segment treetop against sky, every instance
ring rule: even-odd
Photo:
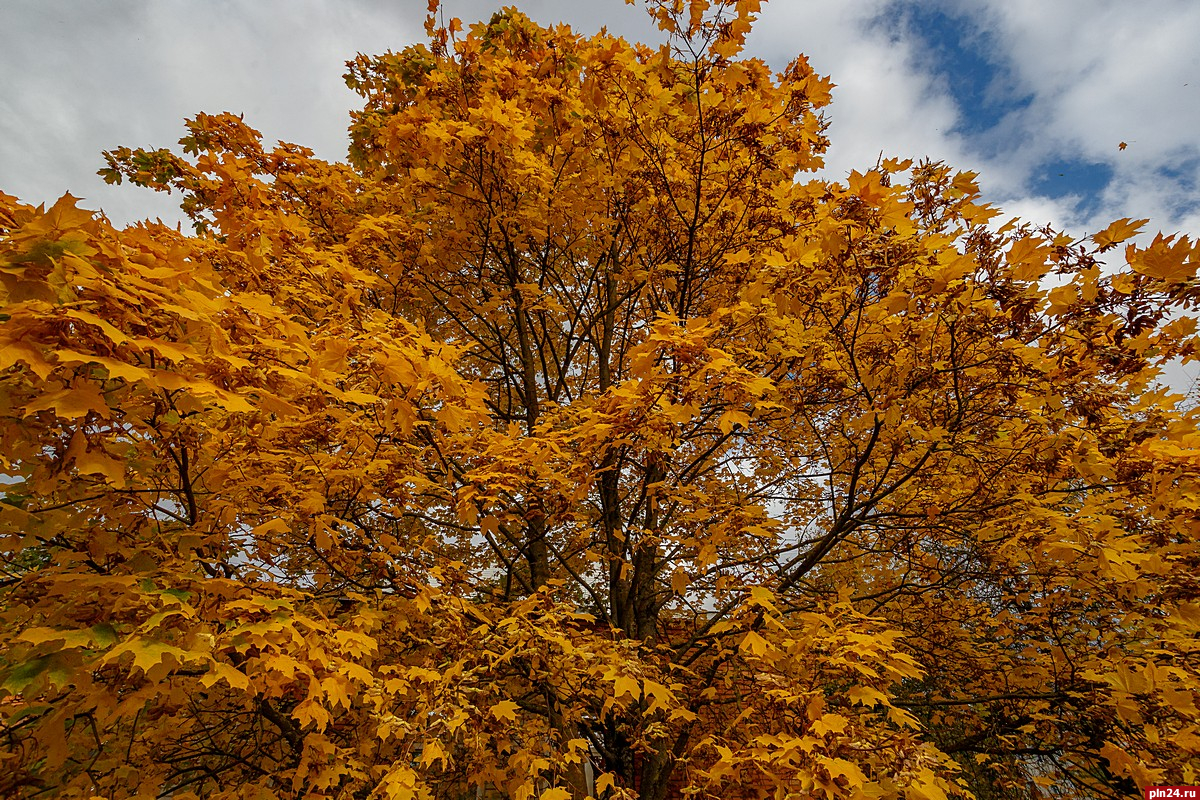
[[[777,69],[799,51],[811,57],[815,70],[834,79],[828,176],[837,178],[874,164],[878,157],[931,157],[980,171],[985,198],[1037,224],[1049,222],[1083,236],[1120,217],[1150,216],[1165,231],[1196,231],[1200,152],[1194,132],[1200,128],[1200,57],[1191,44],[1200,33],[1200,7],[1189,0],[1149,0],[1135,4],[1110,0],[971,0],[967,2],[876,0],[848,3],[791,0],[766,4],[746,46]],[[67,188],[121,224],[156,214],[171,222],[181,217],[171,198],[110,190],[95,177],[101,151],[117,145],[163,146],[178,139],[180,120],[199,111],[241,113],[268,138],[302,142],[327,159],[344,158],[347,114],[357,101],[341,81],[342,64],[356,54],[397,50],[422,37],[424,2],[254,0],[221,4],[124,0],[88,7],[69,0],[15,0],[0,7],[0,145],[0,176],[7,190],[30,202],[50,201]],[[544,24],[565,21],[587,34],[604,26],[633,40],[653,40],[653,26],[641,9],[616,0],[536,0],[521,7]],[[501,3],[454,0],[443,5],[444,13],[467,20],[487,19]]]

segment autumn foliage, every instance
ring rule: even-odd
[[[103,175],[181,194],[194,236],[149,223],[118,230],[67,195],[46,210],[0,194],[0,795],[17,797],[328,798],[911,798],[1127,797],[1149,784],[1196,783],[1200,753],[1200,437],[1195,413],[1156,382],[1165,363],[1195,354],[1200,247],[1181,235],[1123,247],[1145,223],[1122,220],[1086,241],[1008,221],[980,200],[973,173],[891,159],[839,182],[811,179],[826,145],[821,113],[833,86],[799,58],[779,74],[740,54],[757,2],[650,2],[666,38],[661,48],[537,25],[511,8],[472,28],[429,22],[429,43],[349,63],[348,83],[365,101],[352,120],[349,163],[326,163],[295,144],[268,149],[239,117],[197,115],[178,152],[113,150]]]

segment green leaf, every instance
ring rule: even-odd
[[[21,692],[50,666],[52,654],[19,664],[7,671],[0,686],[5,690],[15,694]]]

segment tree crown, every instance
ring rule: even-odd
[[[106,179],[181,192],[195,235],[147,223],[119,231],[66,196],[46,210],[0,194],[0,553],[0,719],[6,794],[125,797],[649,798],[813,795],[827,798],[1117,796],[1146,785],[1197,780],[1197,416],[1156,383],[1164,364],[1195,354],[1198,244],[1180,235],[1127,244],[1147,221],[1120,220],[1086,241],[1012,221],[981,201],[974,173],[890,158],[839,183],[804,175],[820,165],[830,84],[799,57],[778,74],[740,52],[758,2],[648,3],[668,39],[658,48],[537,24],[512,8],[468,29],[430,17],[428,43],[350,62],[346,82],[364,98],[351,123],[349,163],[326,163],[296,144],[270,148],[237,116],[200,114],[188,122],[182,152],[117,149],[107,154]]]

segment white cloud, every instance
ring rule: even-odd
[[[1095,204],[1078,209],[1062,208],[1056,224],[1093,231],[1116,216],[1151,216],[1154,223],[1166,229],[1200,231],[1196,221],[1200,175],[1200,56],[1194,43],[1200,34],[1200,4],[1185,0],[1145,0],[1136,4],[1112,0],[972,0],[951,4],[956,11],[974,14],[976,23],[989,33],[990,57],[1006,68],[1015,92],[1031,96],[1029,105],[1014,115],[1012,132],[990,163],[1007,163],[999,189],[1013,201],[1029,193],[1037,164],[1054,159],[1072,159],[1106,165],[1114,176]],[[1118,150],[1119,142],[1128,142],[1127,150]]]
[[[935,76],[918,69],[914,42],[902,29],[881,23],[889,4],[884,0],[855,3],[830,3],[814,0],[768,3],[748,43],[750,51],[778,67],[800,52],[806,53],[814,69],[837,83],[828,113],[831,143],[824,175],[839,179],[851,170],[872,167],[881,153],[886,156],[942,159],[966,167],[963,144],[953,132],[958,116],[951,97]]]
[[[201,111],[242,113],[269,143],[279,138],[310,146],[325,159],[345,157],[347,113],[358,101],[341,80],[345,62],[361,50],[370,53],[403,46],[418,37],[423,13],[398,14],[392,4],[336,4],[315,0],[238,2],[136,1],[89,4],[45,0],[6,6],[0,13],[0,73],[8,77],[0,93],[0,188],[29,202],[50,202],[65,190],[86,198],[85,207],[102,207],[118,225],[148,216],[179,221],[178,199],[133,188],[106,186],[94,172],[103,165],[101,150],[119,146],[171,147],[183,133],[183,119]]]

